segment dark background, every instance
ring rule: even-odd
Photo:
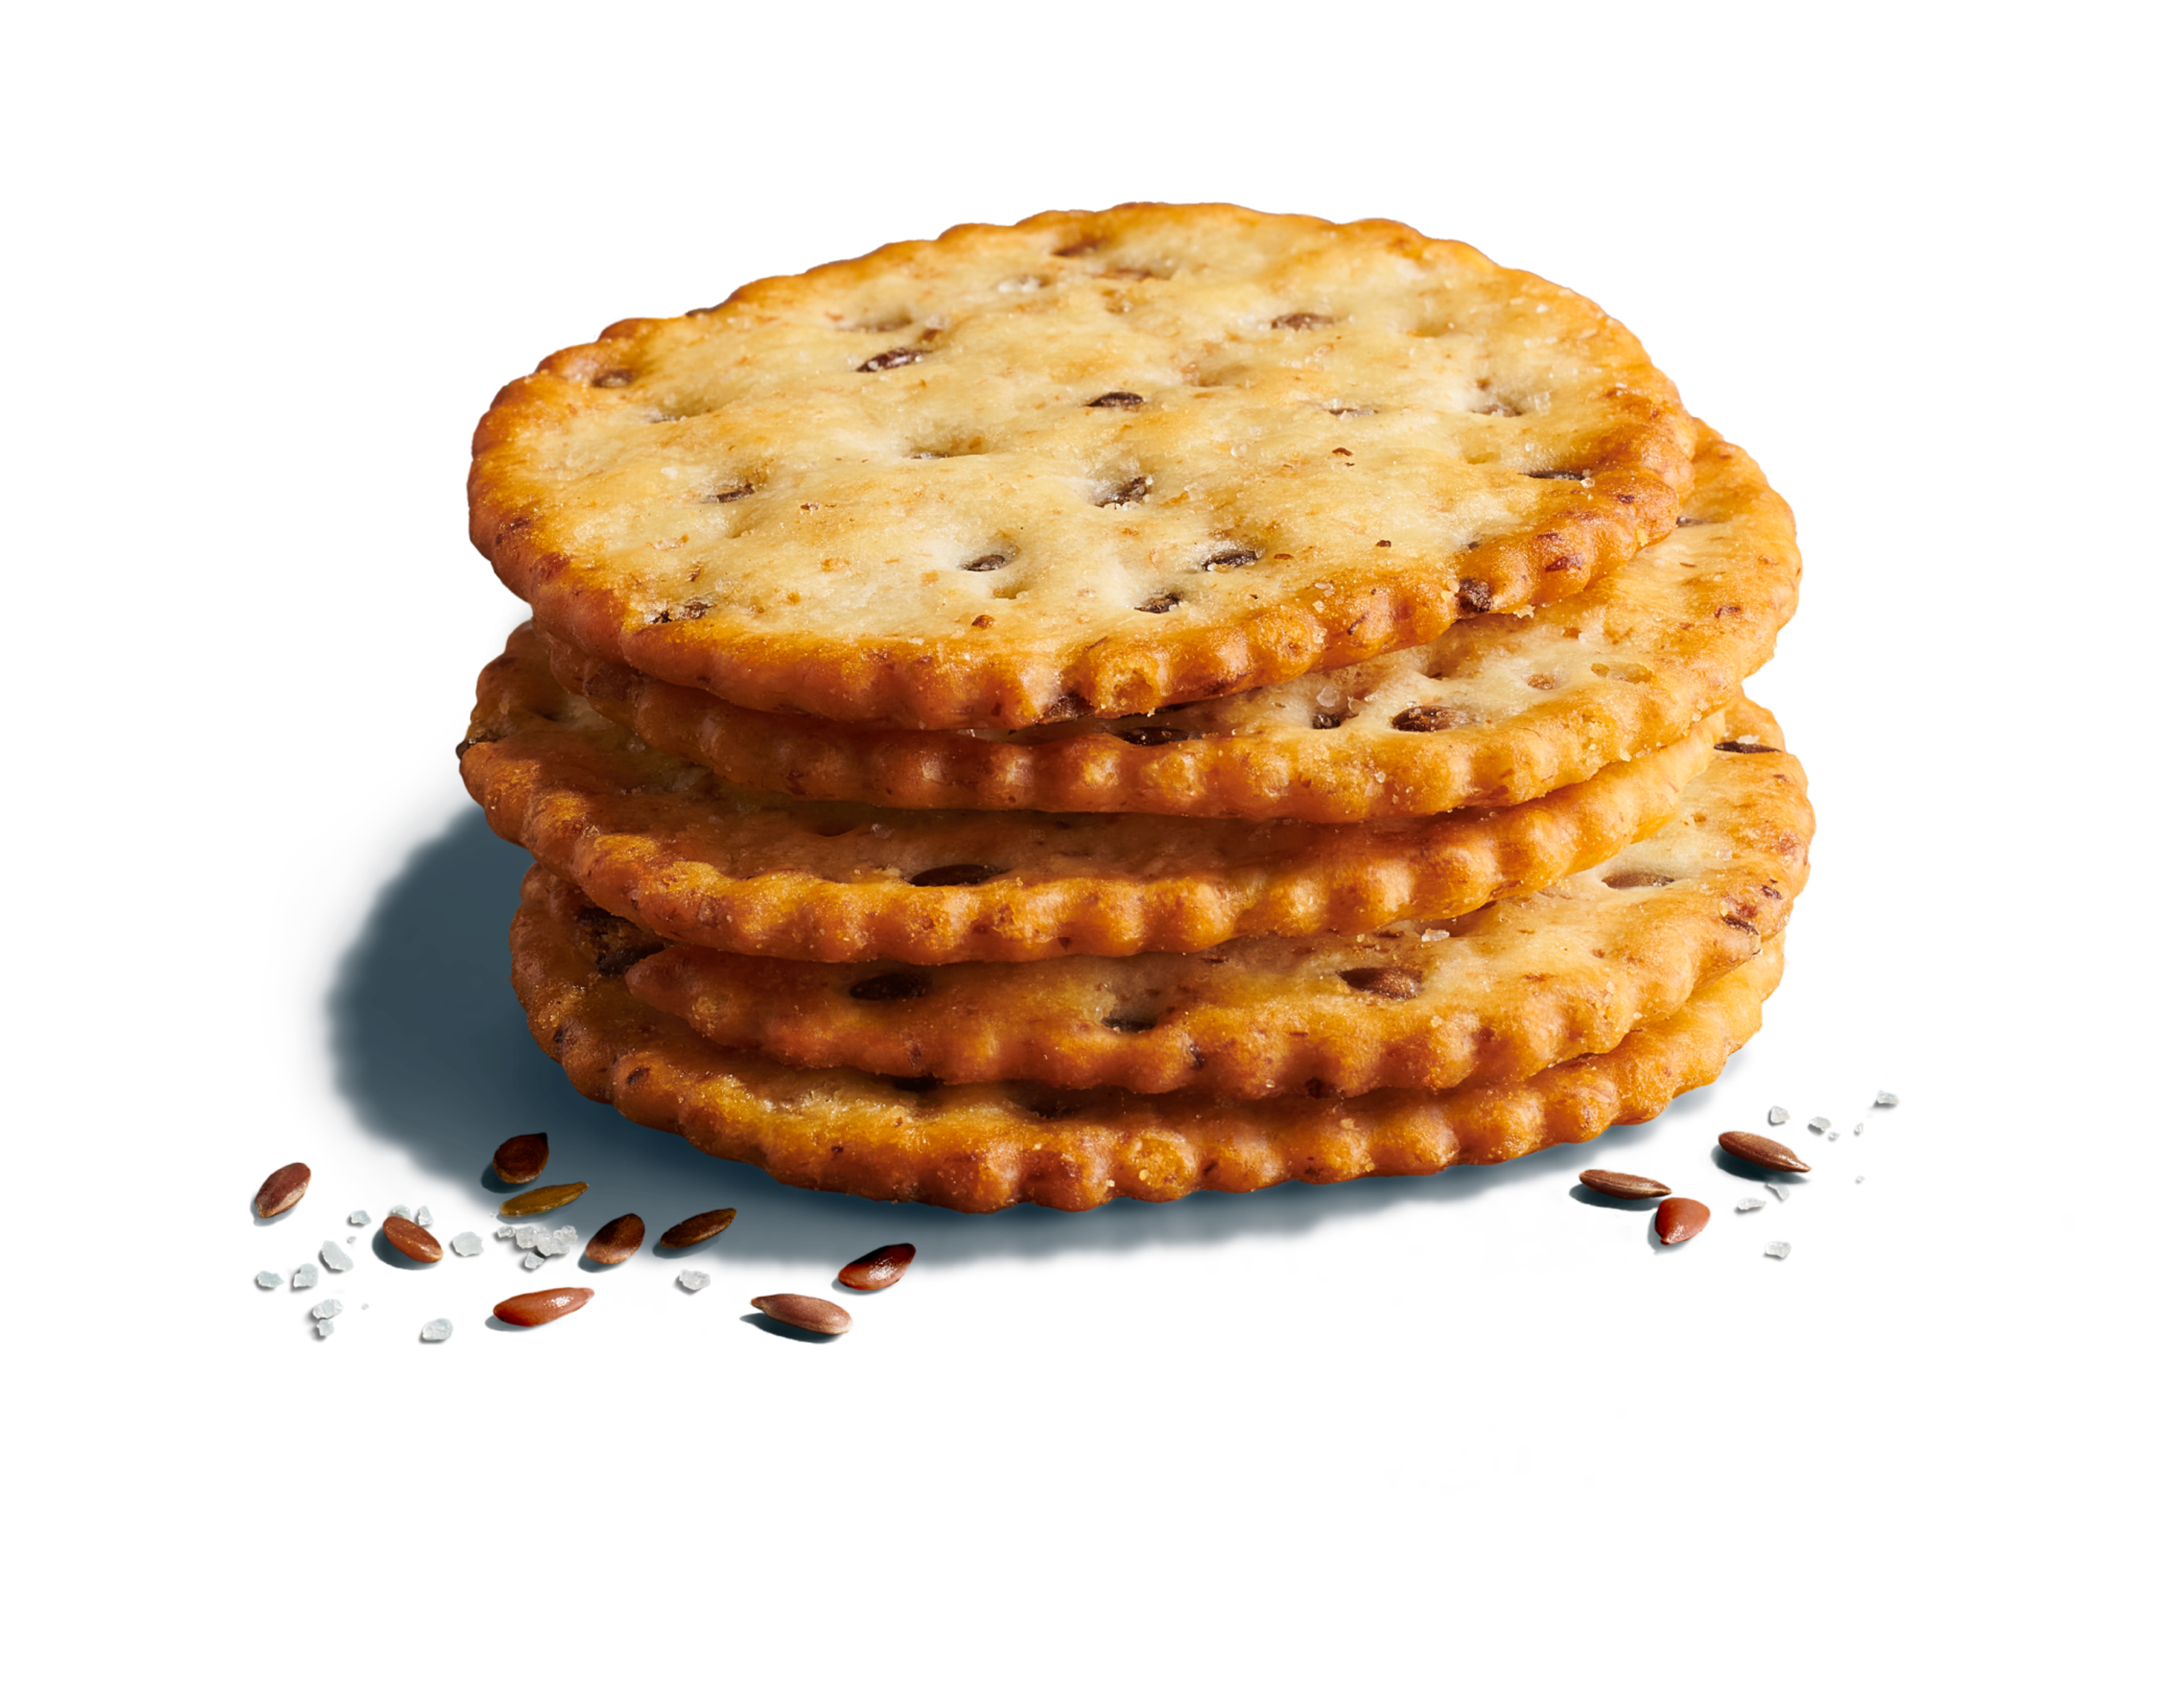
[[[474,164],[443,180],[358,171],[329,195],[267,202],[247,237],[261,292],[287,315],[256,438],[268,522],[247,540],[281,561],[257,615],[286,636],[258,683],[276,707],[255,821],[285,847],[251,893],[249,1064],[224,1157],[239,1206],[266,1167],[308,1156],[322,1182],[297,1222],[267,1233],[236,1220],[236,1328],[284,1370],[354,1366],[359,1351],[397,1351],[432,1372],[589,1355],[666,1355],[702,1341],[745,1366],[781,1366],[792,1355],[731,1316],[746,1288],[688,1295],[668,1277],[618,1275],[586,1318],[515,1337],[476,1328],[484,1305],[527,1283],[508,1246],[404,1280],[358,1251],[358,1272],[311,1294],[254,1289],[255,1267],[289,1272],[334,1215],[387,1203],[330,1153],[294,1092],[283,1001],[303,916],[357,839],[461,737],[473,674],[503,592],[462,531],[467,433],[500,384],[616,315],[704,306],[742,282],[946,226],[1132,198],[1231,198],[1263,209],[1395,216],[1584,291],[1636,328],[1695,408],[1753,452],[1798,511],[1808,570],[1803,608],[1755,687],[1809,765],[1819,824],[1813,885],[1794,921],[1791,971],[1719,1117],[1674,1128],[1641,1164],[1718,1207],[1713,1229],[1674,1256],[1650,1251],[1641,1222],[1580,1207],[1561,1185],[1279,1252],[904,1286],[860,1306],[864,1325],[838,1355],[999,1362],[995,1378],[1034,1355],[1158,1367],[1195,1355],[1264,1370],[1380,1350],[1507,1366],[1553,1349],[1642,1361],[1646,1335],[1847,1350],[1892,1311],[1892,1267],[1911,1206],[1907,1144],[1940,1122],[1936,990],[1910,966],[1937,940],[1917,844],[1936,815],[1915,748],[1930,726],[1906,705],[1923,676],[1919,637],[1902,615],[1925,561],[1895,498],[1877,418],[1895,312],[1859,254],[1893,242],[1891,288],[1920,285],[1923,239],[1851,169],[1744,160],[1647,182],[1610,177],[1453,187],[1419,172],[1354,167],[1060,169],[1028,193],[967,170],[896,186],[743,180],[709,191],[681,171],[604,197]],[[1787,1205],[1743,1216],[1705,1153],[1720,1127],[1766,1127],[1769,1104],[1870,1123],[1863,1140],[1791,1131],[1822,1175]],[[460,1322],[455,1339],[426,1348],[407,1310],[423,1283]],[[353,1306],[333,1340],[318,1340],[301,1309],[330,1292]],[[1789,1261],[1763,1256],[1760,1239],[1793,1239]],[[1875,1107],[1878,1087],[1903,1093],[1903,1108]]]

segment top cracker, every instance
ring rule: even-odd
[[[1019,727],[1084,715],[1122,716],[1269,683],[1435,638],[1459,618],[1559,599],[1670,530],[1691,481],[1695,427],[1632,335],[1579,295],[1389,220],[1334,223],[1217,206],[1127,205],[1101,213],[1049,212],[1009,228],[977,225],[741,289],[710,311],[618,324],[504,388],[476,430],[470,487],[472,538],[546,629],[596,654],[756,709],[928,728]]]

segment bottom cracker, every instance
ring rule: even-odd
[[[1493,1163],[1654,1116],[1677,1094],[1708,1083],[1760,1024],[1760,1005],[1780,978],[1782,940],[1775,936],[1754,959],[1709,982],[1679,1010],[1630,1032],[1613,1050],[1563,1063],[1524,1081],[1470,1084],[1440,1093],[1390,1089],[1340,1100],[1294,1097],[1238,1103],[1178,1094],[1152,1097],[1111,1089],[1072,1092],[1012,1083],[958,1085],[901,1083],[848,1070],[799,1070],[710,1044],[682,1022],[638,1003],[619,977],[655,940],[593,905],[574,887],[534,866],[511,931],[515,985],[535,1038],[582,1092],[643,1124],[678,1133],[710,1155],[752,1164],[788,1185],[985,1212],[1022,1202],[1082,1211],[1117,1196],[1165,1201],[1201,1189],[1246,1192],[1292,1179],[1324,1183],[1373,1175],[1428,1175],[1457,1163]]]

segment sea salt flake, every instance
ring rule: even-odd
[[[537,1239],[539,1231],[536,1225],[526,1224],[515,1228],[513,1237],[515,1244],[519,1249],[530,1250]]]
[[[291,1278],[292,1288],[298,1290],[308,1289],[315,1286],[320,1277],[319,1267],[315,1264],[307,1263],[296,1267]]]
[[[1883,1090],[1877,1093],[1873,1102],[1875,1108],[1889,1109],[1897,1107],[1900,1102],[1898,1097],[1892,1092]]]
[[[1789,1114],[1785,1107],[1776,1105],[1769,1108],[1766,1116],[1769,1125],[1780,1126],[1787,1122]]]
[[[710,1284],[711,1277],[706,1272],[694,1268],[684,1268],[677,1277],[677,1284],[688,1291],[694,1293],[702,1290]]]
[[[1824,1116],[1814,1116],[1808,1124],[1808,1130],[1815,1133],[1825,1133],[1831,1126],[1830,1120]]]
[[[333,1322],[330,1319],[324,1319],[315,1322],[315,1331],[317,1337],[322,1339],[330,1336],[333,1331]]]
[[[353,1261],[340,1245],[331,1240],[321,1243],[320,1258],[328,1270],[336,1272],[346,1272],[354,1267]]]
[[[1839,1138],[1839,1131],[1830,1129],[1827,1132],[1826,1138],[1830,1142]]]
[[[454,1236],[449,1243],[451,1250],[459,1256],[469,1257],[479,1255],[482,1249],[482,1243],[475,1233],[465,1232]]]
[[[441,1343],[450,1338],[454,1331],[453,1322],[448,1318],[435,1318],[425,1323],[420,1332],[421,1341],[426,1343]]]
[[[1854,1177],[1854,1184],[1863,1183],[1866,1177],[1864,1174],[1860,1174]]]
[[[414,1219],[419,1227],[430,1228],[432,1225],[432,1214],[428,1206],[421,1205],[417,1208]]]
[[[1862,1135],[1867,1123],[1862,1121],[1853,1126],[1853,1135]]]
[[[1753,1211],[1764,1209],[1766,1201],[1757,1198],[1746,1198],[1739,1200],[1735,1207],[1738,1212]]]
[[[343,1306],[339,1300],[328,1298],[312,1307],[310,1313],[313,1318],[322,1321],[329,1320],[343,1313]]]
[[[398,1205],[391,1207],[387,1214],[391,1216],[399,1217],[405,1220],[415,1221],[412,1210],[409,1206]]]
[[[1785,1259],[1790,1255],[1791,1246],[1789,1243],[1780,1240],[1769,1242],[1764,1248],[1764,1255],[1775,1259]]]
[[[527,1271],[534,1271],[542,1266],[546,1260],[534,1251],[530,1251],[521,1259],[520,1266]]]
[[[518,1231],[517,1226],[509,1223],[502,1223],[495,1228],[493,1238],[498,1240],[510,1240],[514,1238]]]
[[[554,1238],[572,1248],[579,1243],[580,1236],[576,1227],[571,1225],[566,1225],[554,1229]]]
[[[271,1289],[276,1288],[281,1284],[281,1277],[278,1272],[269,1270],[261,1270],[254,1277],[256,1284],[262,1288]]]
[[[1781,1186],[1774,1183],[1765,1183],[1768,1190],[1778,1202],[1786,1202],[1786,1194]]]
[[[370,1216],[368,1211],[360,1209],[351,1211],[347,1219],[349,1226],[355,1227],[362,1227],[369,1225]]]

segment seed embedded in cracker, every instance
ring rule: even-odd
[[[545,624],[599,655],[760,709],[953,731],[1140,714],[1429,641],[1460,618],[1561,600],[1670,529],[1691,479],[1696,429],[1629,331],[1579,296],[1383,220],[1341,225],[1217,206],[1129,206],[975,227],[740,289],[720,306],[675,319],[621,322],[602,341],[557,353],[504,389],[476,431],[471,485],[471,537]],[[903,563],[957,551],[966,528],[1016,545],[1008,618],[983,631],[962,615],[987,598],[975,576],[935,570],[905,594]],[[1306,350],[1280,308],[1302,289],[1334,322]],[[1060,259],[1088,225],[1128,264]],[[1191,615],[1148,618],[1139,604],[1182,589]],[[1117,509],[1106,478],[1150,481],[1151,494]],[[1273,431],[1314,451],[1250,451]],[[1117,304],[1143,303],[1118,337]],[[727,505],[712,497],[725,484],[752,490]],[[1373,411],[1370,445],[1347,419]],[[1249,568],[1201,565],[1245,554]]]
[[[1722,1133],[1717,1141],[1722,1149],[1736,1158],[1763,1168],[1783,1172],[1808,1173],[1811,1167],[1786,1146],[1763,1136],[1738,1130]]]
[[[513,1327],[531,1327],[550,1322],[583,1307],[593,1297],[593,1289],[573,1287],[543,1289],[521,1294],[502,1301],[494,1307],[493,1316]]]
[[[894,1284],[900,1278],[916,1255],[916,1246],[905,1243],[879,1247],[851,1261],[841,1270],[836,1278],[843,1284],[861,1291],[876,1291]]]
[[[1678,1244],[1691,1239],[1704,1228],[1710,1218],[1710,1210],[1698,1200],[1685,1197],[1673,1197],[1664,1199],[1655,1212],[1653,1227],[1659,1238],[1664,1244]]]
[[[421,1263],[432,1264],[442,1261],[444,1250],[437,1239],[415,1222],[396,1216],[390,1216],[382,1221],[382,1231],[390,1245],[406,1257]]]

